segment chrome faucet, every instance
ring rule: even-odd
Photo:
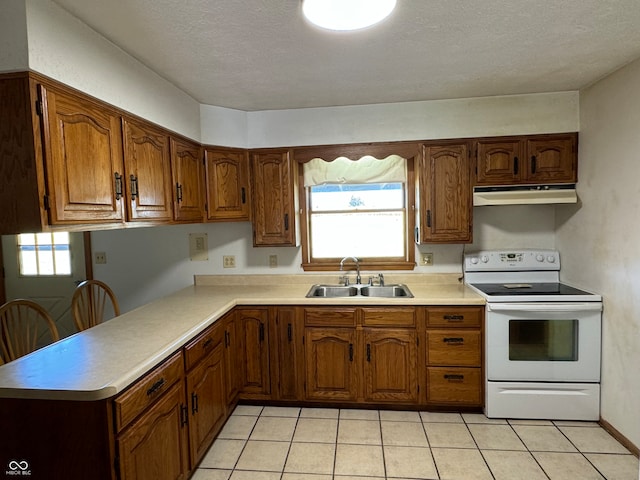
[[[346,260],[350,259],[354,261],[356,265],[357,276],[356,277],[356,284],[360,284],[361,282],[360,268],[359,263],[359,259],[355,257],[344,257],[340,262],[340,271],[343,271],[343,265]]]

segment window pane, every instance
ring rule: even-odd
[[[67,232],[56,232],[54,233],[53,234],[53,244],[56,245],[64,245],[68,246],[69,244],[69,233]]]
[[[39,275],[52,275],[55,273],[53,259],[53,251],[51,245],[41,245],[37,246],[38,252]]]
[[[19,255],[20,271],[21,275],[29,276],[33,276],[38,275],[38,267],[37,263],[35,247],[31,245],[23,245],[19,247]]]
[[[389,184],[339,185],[327,185],[310,187],[311,211],[317,211],[355,210],[360,209],[399,209],[404,208],[404,196],[403,183],[387,183]]]
[[[35,245],[35,235],[33,234],[19,234],[18,237],[18,245]]]
[[[21,234],[17,236],[18,249],[18,258],[20,266],[20,274],[26,276],[32,276],[71,275],[71,256],[68,232],[57,232],[53,233]]]
[[[71,262],[69,245],[56,245],[54,253],[55,257],[55,273],[58,275],[71,275]]]
[[[380,257],[403,257],[405,242],[404,236],[405,224],[405,215],[403,211],[392,212],[337,213],[333,214],[312,214],[310,220],[312,258],[342,258],[346,256],[353,256],[369,258]]]

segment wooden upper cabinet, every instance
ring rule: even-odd
[[[145,220],[169,221],[173,219],[169,136],[164,131],[148,124],[124,118],[122,122],[124,142],[124,156],[126,177],[128,218],[130,221]]]
[[[173,184],[174,212],[174,220],[185,222],[200,222],[204,221],[203,168],[203,160],[202,149],[199,144],[171,137],[170,141],[171,149],[171,163]]]
[[[295,219],[295,202],[294,195],[295,163],[291,158],[289,150],[275,149],[268,150],[253,150],[251,156],[252,161],[253,201],[253,240],[254,246],[295,246],[297,242]]]
[[[205,152],[206,158],[206,185],[207,207],[207,221],[250,221],[250,206],[249,163],[247,151],[239,149],[213,148],[207,148]]]
[[[120,118],[116,112],[95,104],[87,98],[40,85],[39,94],[41,101],[44,138],[43,142],[49,210],[49,222],[53,225],[72,223],[87,223],[123,221],[122,197],[123,191],[123,169]]]
[[[475,142],[476,160],[476,185],[507,185],[553,183],[573,183],[577,181],[577,134],[540,135],[529,137],[496,138],[482,139]]]
[[[548,183],[577,182],[577,134],[569,134],[534,138],[529,138],[526,142],[528,156],[527,177],[530,182],[537,183]]]
[[[469,158],[469,142],[460,143],[425,144],[423,148],[423,158],[419,161],[418,175],[419,203],[417,224],[420,228],[416,240],[420,243],[468,243],[472,241],[472,201],[470,177],[471,173]]]

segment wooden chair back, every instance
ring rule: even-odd
[[[59,335],[56,325],[47,311],[37,303],[27,299],[17,299],[3,304],[0,308],[0,358],[0,364],[12,361],[36,350],[41,347],[59,340]]]
[[[102,281],[96,280],[87,280],[80,283],[76,289],[72,298],[72,309],[74,321],[78,330],[81,331],[99,324],[105,320],[105,316],[108,312],[107,308],[110,303],[115,316],[120,316],[120,308],[114,293],[110,287]]]

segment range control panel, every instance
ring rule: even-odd
[[[522,249],[520,250],[504,250],[499,251],[491,250],[474,252],[465,254],[464,261],[464,270],[469,272],[476,271],[524,271],[547,270],[560,270],[560,258],[558,252],[554,250],[544,250]]]

